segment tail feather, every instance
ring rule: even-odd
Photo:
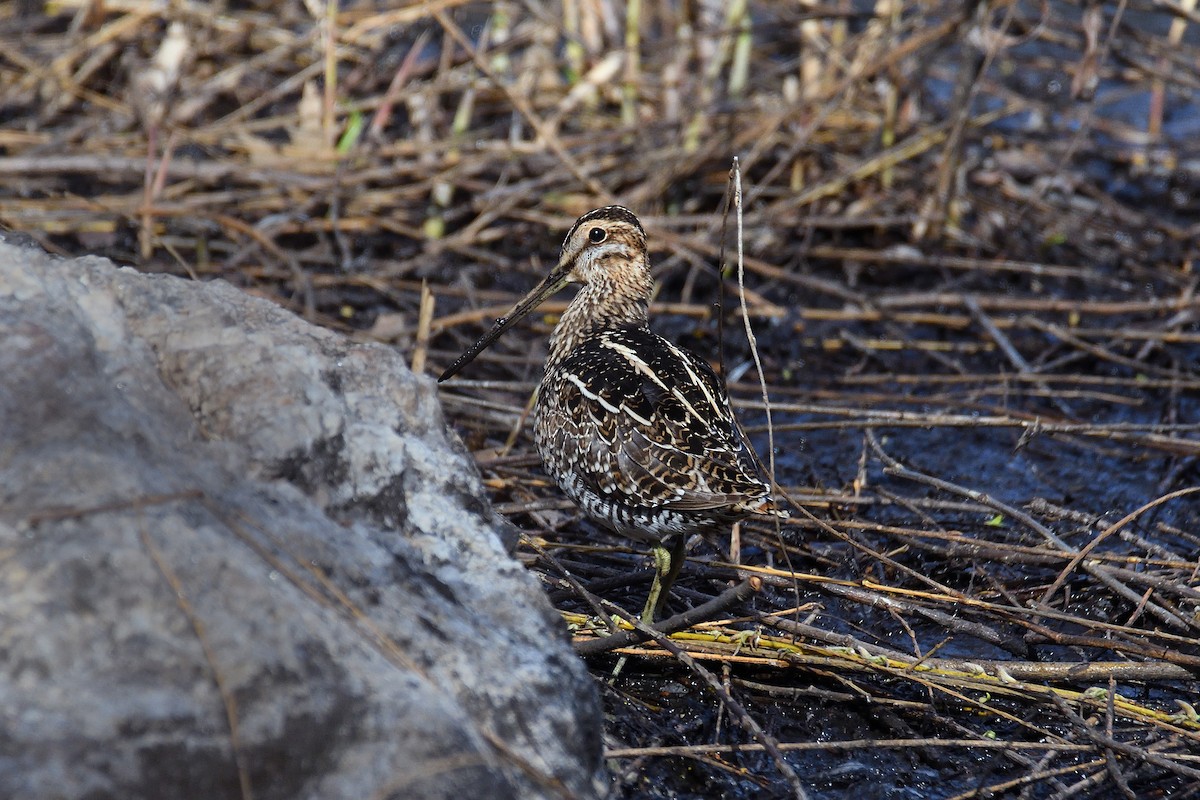
[[[791,519],[791,514],[783,508],[769,495],[742,502],[737,506],[738,510],[757,517],[772,517],[784,520]]]

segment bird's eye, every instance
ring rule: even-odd
[[[595,227],[589,231],[588,237],[590,241],[595,244],[603,242],[607,237],[607,233],[603,228]]]

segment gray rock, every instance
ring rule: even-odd
[[[139,273],[93,257],[67,261],[0,243],[0,798],[487,798],[592,797],[603,793],[599,708],[594,688],[535,579],[510,557],[471,462],[444,426],[432,381],[411,374],[398,354],[386,347],[356,344],[220,282],[199,283]]]

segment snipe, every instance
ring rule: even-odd
[[[588,516],[627,538],[648,542],[654,550],[656,575],[641,618],[649,623],[681,566],[685,537],[694,532],[714,533],[749,515],[779,515],[747,443],[735,421],[722,382],[707,363],[648,329],[648,306],[653,286],[644,230],[635,215],[621,206],[606,206],[580,216],[565,238],[558,263],[545,279],[444,372],[438,382],[454,376],[505,331],[569,282],[582,284],[550,337],[549,352],[534,411],[534,439],[547,471]]]

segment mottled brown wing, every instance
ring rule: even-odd
[[[683,511],[721,508],[762,497],[769,493],[743,437],[734,422],[723,386],[707,363],[645,329],[611,330],[584,342],[563,362],[558,401],[573,421],[570,439],[585,448],[576,464],[577,477],[593,491],[632,506],[668,508]]]

